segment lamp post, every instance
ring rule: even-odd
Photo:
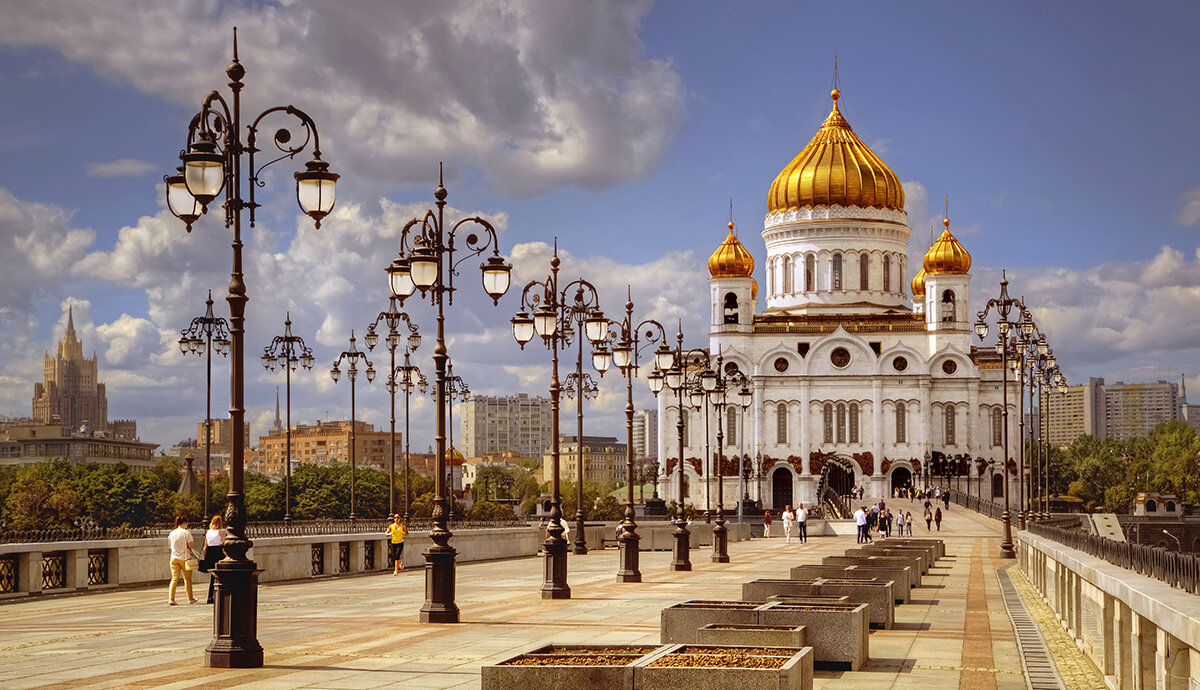
[[[445,340],[445,304],[452,301],[455,288],[453,280],[461,263],[490,249],[494,252],[481,266],[483,288],[495,305],[508,288],[512,266],[498,253],[498,236],[493,226],[481,217],[463,218],[447,228],[444,216],[447,193],[439,165],[439,184],[434,193],[437,210],[426,210],[423,217],[408,220],[401,235],[399,256],[387,269],[392,295],[402,302],[417,289],[436,307],[436,342],[433,357],[435,366],[436,428],[436,475],[433,520],[430,537],[434,544],[423,554],[429,566],[426,570],[426,600],[420,611],[421,622],[454,623],[459,622],[459,610],[454,600],[456,550],[448,544],[452,534],[448,528],[445,475],[446,433],[446,368],[449,357]],[[478,226],[484,234],[482,238],[470,231],[461,250],[467,254],[456,261],[454,257],[456,233],[465,226]]]
[[[373,351],[378,341],[377,327],[382,322],[388,329],[385,341],[390,357],[389,375],[386,384],[390,399],[390,427],[389,450],[390,454],[389,477],[389,515],[395,515],[395,475],[396,467],[395,430],[396,416],[395,412],[396,374],[396,351],[402,340],[398,329],[402,322],[407,325],[409,334],[404,341],[404,356],[407,364],[409,354],[417,349],[421,343],[421,337],[416,326],[407,313],[398,310],[396,297],[392,296],[389,301],[389,307],[387,311],[380,312],[369,326],[364,339],[369,350]],[[405,440],[407,444],[407,401],[406,397],[406,423]]]
[[[194,318],[188,328],[183,330],[179,342],[181,351],[185,354],[191,353],[206,356],[206,373],[205,464],[204,513],[207,519],[210,511],[211,455],[211,395],[212,373],[211,364],[214,347],[220,355],[225,356],[230,350],[228,323],[225,319],[214,316],[212,295],[210,289],[206,303],[206,311],[204,316]]]
[[[716,375],[709,370],[709,353],[702,349],[683,350],[683,336],[681,328],[676,336],[677,342],[671,367],[664,372],[664,380],[667,387],[677,394],[677,428],[679,453],[678,464],[678,512],[676,516],[677,528],[674,533],[674,551],[670,569],[676,571],[690,571],[690,533],[687,529],[684,486],[686,464],[684,434],[684,396],[686,392],[691,398],[697,395],[696,388],[700,398],[705,398],[707,391],[714,389],[717,382]],[[702,372],[710,375],[704,377]]]
[[[712,562],[726,563],[730,561],[727,549],[728,535],[723,513],[724,459],[724,437],[725,411],[730,404],[740,405],[745,398],[750,396],[747,379],[739,370],[727,375],[722,364],[723,358],[719,353],[714,368],[717,380],[716,387],[706,393],[710,404],[714,407],[717,419],[717,456],[715,460],[716,467],[717,497],[716,523],[713,530],[713,545]],[[732,403],[729,399],[732,394],[737,396]],[[729,392],[734,388],[739,390],[735,393]]]
[[[393,368],[387,384],[389,392],[393,394],[397,386],[404,388],[405,398],[405,430],[404,434],[405,450],[405,478],[404,519],[407,524],[409,517],[411,497],[410,482],[410,451],[409,408],[411,392],[414,387],[423,395],[427,390],[427,379],[416,366],[410,364],[411,349],[406,347],[404,355],[404,364]]]
[[[226,557],[210,570],[218,581],[216,604],[214,608],[214,637],[206,649],[206,664],[213,667],[262,667],[262,648],[257,639],[257,565],[246,555],[253,543],[245,535],[246,515],[244,493],[244,351],[245,307],[248,300],[242,261],[242,211],[249,210],[251,228],[255,222],[255,189],[264,183],[262,170],[280,160],[293,159],[311,145],[314,157],[295,175],[297,200],[302,210],[314,220],[317,228],[334,207],[337,176],[321,158],[319,134],[311,117],[294,106],[275,106],[260,113],[245,130],[247,138],[244,143],[240,100],[245,70],[238,59],[235,27],[232,63],[226,68],[231,95],[228,100],[215,90],[203,97],[200,111],[191,119],[179,173],[164,177],[168,209],[185,223],[190,233],[191,226],[224,191],[224,220],[226,228],[231,228],[233,257],[229,291],[230,321],[231,436],[230,485],[225,513],[227,533],[223,546]],[[301,135],[294,143],[291,129],[277,128],[270,141],[276,149],[267,162],[256,166],[257,138],[265,117],[284,114],[298,120]],[[242,199],[243,173],[248,173],[249,200]],[[245,171],[242,158],[249,157]]]
[[[560,387],[557,351],[566,347],[564,331],[574,320],[572,315],[576,309],[589,308],[589,314],[583,321],[584,333],[594,346],[602,343],[607,331],[607,321],[596,306],[598,301],[593,285],[581,279],[573,282],[560,292],[558,275],[560,263],[555,242],[550,274],[542,280],[530,281],[523,289],[520,310],[511,320],[514,337],[522,348],[537,334],[552,354],[550,391],[552,414],[552,443],[551,450],[552,472],[552,509],[544,547],[545,555],[544,581],[540,591],[543,599],[570,599],[571,592],[566,580],[567,568],[567,543],[563,536],[560,484],[560,454],[559,415]],[[573,303],[567,304],[566,295],[572,286],[578,286],[579,292],[586,292],[586,299],[577,293]],[[577,513],[578,531],[583,532],[582,505]],[[582,484],[582,466],[577,480]]]
[[[1010,347],[1009,340],[1010,331],[1014,328],[1018,328],[1021,335],[1027,339],[1032,333],[1034,328],[1032,321],[1022,319],[1018,324],[1008,321],[1010,313],[1016,308],[1018,315],[1027,311],[1023,302],[1008,295],[1006,276],[1002,276],[1000,295],[988,301],[984,309],[980,311],[974,329],[981,341],[985,338],[989,329],[985,319],[994,308],[997,313],[997,330],[999,335],[996,345],[997,353],[1001,355],[1002,388],[1003,455],[1002,470],[1005,508],[1002,518],[1004,525],[1004,538],[1001,544],[1001,558],[1015,558],[1015,551],[1013,545],[1009,496],[1010,490],[1007,478],[1009,453],[1008,434],[1008,399],[1007,395],[1009,374],[1008,361]]]
[[[291,373],[300,365],[306,370],[311,370],[314,364],[313,352],[304,342],[303,338],[293,335],[291,328],[290,311],[285,316],[285,327],[283,335],[274,337],[271,344],[265,348],[261,359],[264,366],[268,371],[273,371],[277,366],[283,369],[285,373],[286,407],[285,480],[285,522],[290,520],[291,439],[290,406],[290,387]]]
[[[611,322],[605,330],[605,339],[612,342],[611,352],[601,343],[593,353],[593,366],[602,376],[611,363],[615,363],[624,375],[627,390],[626,415],[627,447],[626,469],[627,473],[627,502],[622,524],[623,530],[618,542],[620,550],[620,568],[617,575],[617,582],[640,582],[639,547],[640,536],[636,532],[633,496],[634,468],[633,427],[634,408],[632,383],[637,371],[640,351],[645,346],[658,343],[654,359],[655,366],[648,378],[649,387],[656,396],[663,386],[663,369],[670,366],[674,353],[666,342],[665,328],[657,321],[649,319],[633,324],[633,301],[628,286],[624,317],[620,322]]]
[[[342,352],[334,362],[330,373],[334,382],[338,383],[341,373],[339,367],[342,362],[346,362],[348,366],[347,372],[351,387],[350,462],[351,467],[350,482],[350,510],[349,517],[352,521],[357,518],[356,511],[356,413],[355,390],[359,361],[365,363],[367,367],[365,371],[368,382],[372,382],[375,377],[376,371],[365,353],[357,349],[355,336],[352,329],[349,349]]]
[[[454,453],[453,406],[456,398],[465,399],[471,393],[462,376],[453,375],[453,361],[448,359],[446,367],[447,374],[445,378],[447,425],[449,436],[449,447],[447,454],[448,485],[449,487],[448,520],[453,520],[459,517],[455,512],[454,487]]]
[[[749,460],[745,452],[745,418],[750,407],[753,403],[754,396],[749,387],[749,379],[745,379],[747,383],[740,388],[737,401],[742,410],[739,416],[739,475],[741,499],[739,499],[738,512],[738,520],[740,524],[744,519],[744,506],[749,500],[748,490],[749,486],[749,474],[748,470]]]

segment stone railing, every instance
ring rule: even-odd
[[[1120,542],[1086,532],[1064,529],[1054,525],[1032,522],[1027,525],[1028,530],[1037,535],[1087,553],[1110,563],[1159,580],[1191,594],[1200,594],[1200,554],[1183,553],[1159,547],[1129,542]]]
[[[951,492],[951,502],[990,517],[997,519],[1002,519],[1005,508],[1003,503],[998,503],[992,500],[974,496],[964,495],[959,492]],[[1015,516],[1016,511],[1013,511],[1009,514]]]

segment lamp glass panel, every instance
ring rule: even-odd
[[[167,196],[169,205],[173,213],[182,219],[189,222],[193,221],[202,214],[202,206],[188,190],[182,176],[176,176],[167,186]]]
[[[659,348],[655,354],[655,360],[658,368],[665,371],[670,368],[674,360],[674,354],[673,350],[666,348],[664,343],[664,346]]]
[[[606,351],[597,351],[592,354],[592,360],[593,368],[598,372],[602,374],[607,371],[614,360],[615,354],[612,356]]]
[[[428,288],[436,283],[438,276],[438,263],[432,254],[417,253],[410,259],[410,268],[411,278],[414,284],[420,288]]]
[[[543,309],[535,313],[533,319],[536,332],[543,337],[551,337],[557,332],[557,312]]]
[[[625,369],[630,365],[632,357],[632,351],[629,346],[624,344],[614,348],[612,355],[613,363],[620,368]]]
[[[514,337],[519,343],[523,344],[529,342],[534,335],[534,321],[527,314],[523,313],[512,319],[512,326]]]
[[[489,262],[491,263],[485,264],[482,275],[483,284],[485,292],[490,296],[497,298],[506,293],[509,287],[511,278],[510,267],[502,263],[498,264]]]
[[[220,192],[224,184],[224,178],[223,161],[218,160],[187,160],[184,167],[184,177],[187,190],[195,197],[215,198]]]
[[[596,343],[602,342],[606,335],[608,325],[608,321],[600,312],[596,312],[585,320],[585,333],[587,337],[591,342]]]
[[[335,180],[331,179],[302,178],[297,180],[297,198],[302,209],[308,214],[318,214],[322,217],[330,212],[335,202]]]
[[[676,390],[681,387],[683,379],[683,374],[678,368],[670,368],[665,374],[666,385],[670,387],[672,390]]]

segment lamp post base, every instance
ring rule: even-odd
[[[718,563],[729,563],[730,559],[727,551],[728,535],[728,531],[726,527],[726,522],[720,512],[718,512],[715,525],[713,529],[713,550],[711,558],[711,562]]]
[[[548,537],[543,545],[544,555],[544,582],[540,590],[542,599],[571,599],[571,590],[567,582],[567,556],[568,544],[565,539],[552,537]]]
[[[1026,511],[1022,510],[1019,514],[1019,530],[1027,530],[1027,515]]]
[[[678,522],[676,531],[673,534],[674,543],[673,546],[673,558],[670,565],[670,571],[692,571],[692,566],[690,559],[690,532],[688,531],[684,522]]]
[[[636,525],[629,524],[618,541],[620,552],[620,561],[621,567],[617,575],[617,582],[641,582],[642,578],[639,568],[639,547],[640,537],[636,532]]]
[[[427,563],[426,574],[426,600],[420,611],[419,618],[420,622],[437,623],[459,623],[459,610],[455,602],[455,567],[456,550],[450,546],[440,546],[434,545],[422,554]]]
[[[1016,557],[1015,551],[1012,539],[1012,532],[1011,515],[1007,508],[1002,515],[1002,519],[1004,523],[1004,537],[1000,547],[1000,557],[1007,559]]]
[[[214,637],[205,651],[205,665],[214,668],[259,668],[263,666],[263,649],[257,639],[257,582],[260,571],[253,561],[223,561],[216,564],[210,572],[216,579],[214,617]]]

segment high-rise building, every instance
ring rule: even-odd
[[[609,482],[624,482],[627,475],[627,446],[613,437],[585,436],[583,438],[583,465],[585,482],[601,484]],[[578,455],[580,446],[577,436],[560,436],[560,481],[575,482],[578,476]],[[542,482],[551,481],[553,474],[553,464],[549,450],[544,449],[542,469]]]
[[[231,454],[232,436],[232,419],[211,419],[211,445],[213,454]],[[198,445],[202,450],[205,445],[206,434],[205,429],[205,424],[202,420],[196,424]],[[250,426],[248,422],[244,422],[244,436],[246,447],[250,447],[250,436],[249,432]]]
[[[657,440],[658,436],[657,409],[644,409],[636,412],[633,419],[633,438],[635,461],[641,461],[651,459],[657,459]]]
[[[1105,407],[1104,379],[1092,377],[1084,384],[1068,387],[1064,393],[1048,393],[1044,396],[1048,417],[1046,439],[1052,445],[1062,447],[1070,444],[1083,434],[1101,438],[1105,437]]]
[[[98,379],[98,359],[94,351],[91,358],[84,357],[81,341],[77,337],[73,321],[73,309],[69,306],[67,327],[63,339],[59,341],[56,357],[44,352],[43,382],[35,383],[32,404],[32,414],[35,424],[48,425],[61,425],[77,432],[86,423],[91,431],[108,431],[106,388]]]
[[[1047,409],[1049,418],[1047,439],[1052,445],[1067,446],[1083,434],[1099,438],[1125,439],[1147,435],[1154,427],[1163,422],[1177,419],[1185,421],[1185,405],[1176,384],[1163,381],[1152,383],[1128,384],[1121,382],[1106,385],[1103,378],[1090,378],[1086,384],[1068,387],[1064,394],[1050,394],[1047,399]]]
[[[507,397],[471,395],[459,407],[461,450],[466,457],[475,457],[506,452],[514,452],[527,457],[539,457],[552,441],[551,402],[549,398],[535,397],[523,393]]]

